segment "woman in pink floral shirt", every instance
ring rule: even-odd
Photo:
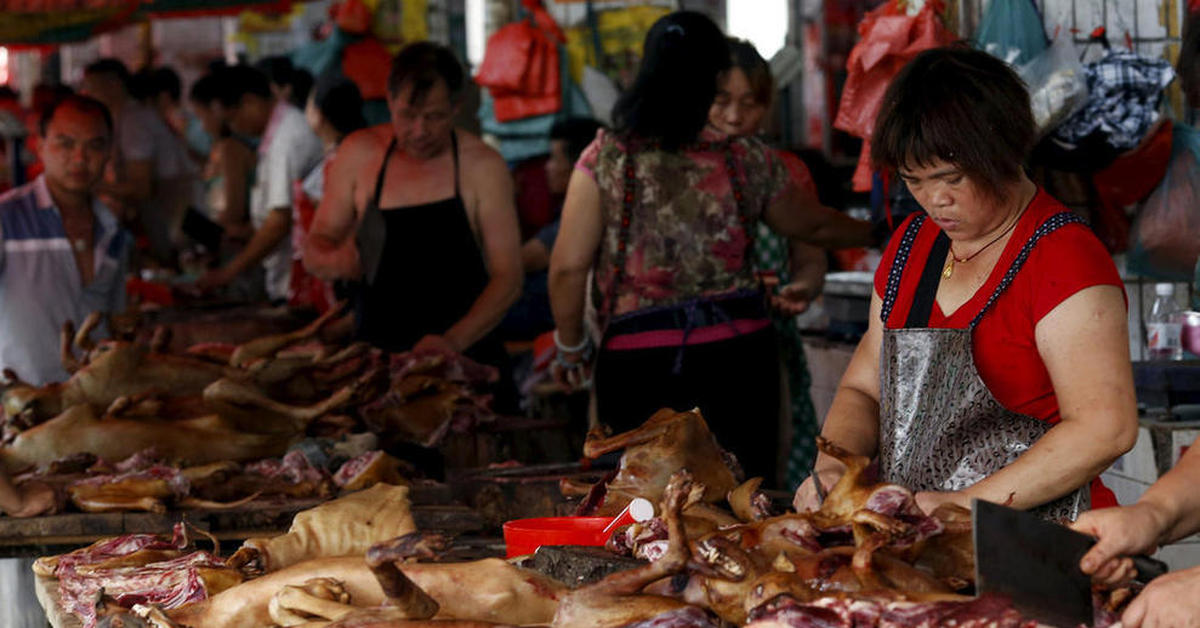
[[[776,340],[748,254],[754,227],[760,219],[784,236],[825,246],[844,247],[868,244],[872,228],[819,204],[812,192],[795,187],[784,164],[759,140],[747,137],[729,138],[705,126],[720,74],[731,66],[726,37],[705,15],[681,10],[658,20],[646,37],[643,63],[634,84],[614,108],[615,132],[601,132],[581,157],[569,184],[559,236],[550,259],[550,300],[556,323],[557,371],[566,384],[579,387],[589,379],[593,345],[582,324],[588,273],[594,270],[593,296],[602,337],[594,369],[598,418],[619,432],[638,426],[659,408],[700,409],[720,443],[737,455],[749,476],[775,477],[780,378]]]

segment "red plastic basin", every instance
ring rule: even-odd
[[[533,553],[539,547],[545,545],[569,545],[602,546],[607,542],[607,535],[603,535],[603,529],[612,519],[608,517],[547,517],[515,520],[502,524],[503,534],[506,545],[506,553],[509,558]]]

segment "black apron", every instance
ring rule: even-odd
[[[460,190],[457,135],[452,135],[451,149],[454,167],[454,197],[418,205],[381,209],[379,201],[389,160],[396,145],[394,138],[389,145],[356,237],[365,276],[355,298],[356,333],[359,339],[390,352],[406,351],[427,334],[442,335],[455,323],[465,316],[490,281],[483,256],[470,224]],[[501,342],[489,334],[462,353],[479,362],[503,368],[507,367],[507,355]]]
[[[923,268],[912,270],[922,272],[913,304],[903,328],[884,330],[880,354],[881,402],[879,463],[882,480],[908,487],[914,491],[955,491],[965,489],[1012,463],[1053,426],[1044,421],[1008,410],[995,399],[977,371],[972,348],[972,331],[994,302],[1007,289],[1040,239],[1067,224],[1084,222],[1080,217],[1066,211],[1052,216],[1040,225],[1021,251],[986,304],[965,329],[928,328],[928,324],[950,239],[941,232]],[[882,318],[885,326],[897,298],[900,281],[918,232],[926,217],[922,215],[915,218],[905,232],[889,274],[883,299]],[[1050,520],[1075,519],[1079,513],[1090,508],[1090,483],[1062,497],[1031,510]]]

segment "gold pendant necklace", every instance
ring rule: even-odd
[[[942,277],[945,279],[949,279],[953,274],[955,258],[951,252],[950,258],[947,261],[942,272]]]

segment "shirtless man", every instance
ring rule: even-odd
[[[391,122],[355,132],[343,140],[326,179],[325,191],[304,250],[304,266],[320,278],[362,280],[357,299],[356,332],[361,338],[387,350],[438,349],[462,352],[491,365],[503,359],[502,346],[489,334],[521,292],[522,276],[519,233],[510,174],[501,156],[474,135],[453,127],[466,77],[450,49],[425,41],[406,46],[394,59],[388,83]]]

